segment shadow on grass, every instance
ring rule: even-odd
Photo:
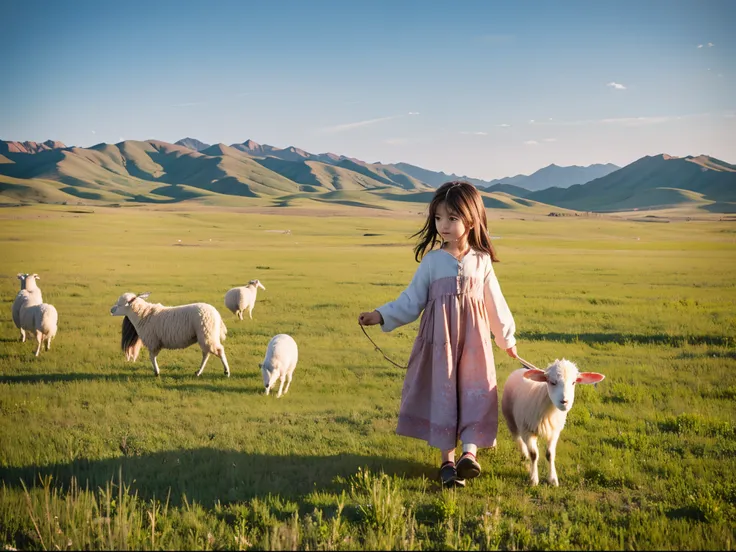
[[[163,386],[167,388],[186,390],[207,390],[219,392],[253,392],[253,390],[261,390],[260,375],[255,373],[243,374],[232,374],[229,379],[220,373],[207,375],[207,372],[198,378],[194,373],[183,373],[163,374],[158,378],[154,375],[152,369],[126,372],[65,373],[25,374],[0,376],[0,384],[27,384],[64,382],[95,381],[121,382],[150,380],[154,382],[160,381]],[[248,381],[255,382],[246,388],[241,386],[235,387],[227,382],[235,382],[242,383]]]
[[[21,479],[27,487],[41,486],[40,479],[51,476],[55,486],[68,489],[74,477],[81,488],[87,487],[91,490],[102,488],[113,479],[117,484],[120,474],[132,492],[145,499],[165,499],[170,492],[170,503],[177,506],[182,504],[184,494],[190,503],[195,501],[207,507],[213,506],[216,502],[227,503],[274,495],[291,500],[298,500],[313,491],[338,492],[346,488],[346,480],[355,474],[359,468],[405,477],[434,477],[436,468],[415,462],[354,454],[337,454],[333,456],[313,456],[254,454],[206,448],[184,449],[102,460],[78,460],[68,463],[43,466],[35,465],[20,468],[0,467],[0,478],[7,487],[22,489]]]
[[[635,334],[611,333],[572,333],[550,332],[520,332],[516,337],[531,341],[553,341],[569,343],[579,342],[601,344],[610,343],[623,345],[632,343],[662,345],[677,347],[689,345],[699,345],[732,346],[735,342],[734,338],[729,336],[705,335]]]

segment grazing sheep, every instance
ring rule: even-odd
[[[232,313],[237,315],[243,321],[243,313],[247,308],[250,319],[252,319],[252,312],[255,302],[258,288],[266,289],[257,278],[249,282],[246,286],[236,287],[229,290],[225,295],[225,305]]]
[[[519,369],[511,373],[507,379],[503,390],[502,403],[502,411],[510,431],[526,459],[531,459],[530,477],[532,486],[539,483],[538,468],[538,453],[537,438],[541,435],[547,442],[546,456],[550,464],[549,483],[555,486],[559,485],[555,466],[556,446],[568,413],[573,405],[576,383],[591,384],[601,381],[605,376],[599,373],[587,372],[580,373],[573,362],[563,359],[550,364],[545,370]]]
[[[51,341],[56,335],[58,328],[58,315],[57,311],[53,305],[45,303],[34,303],[36,296],[31,293],[22,296],[19,312],[19,318],[21,331],[25,338],[25,331],[34,332],[37,340],[38,346],[35,352],[35,356],[39,356],[42,345],[45,342],[46,351],[50,350],[50,345]]]
[[[20,281],[20,290],[16,296],[12,308],[12,317],[15,324],[20,331],[20,341],[24,343],[26,338],[25,331],[21,326],[20,315],[20,306],[24,303],[29,306],[42,303],[42,295],[41,291],[36,284],[36,279],[40,279],[37,274],[18,273],[17,277]]]
[[[129,318],[125,316],[122,323],[121,340],[121,347],[125,355],[126,360],[134,362],[136,361],[142,346],[142,341]]]
[[[151,293],[136,294],[125,292],[111,309],[112,316],[126,316],[144,345],[149,349],[149,354],[156,377],[160,373],[156,358],[162,349],[184,349],[198,342],[202,352],[202,362],[196,375],[201,376],[210,354],[218,356],[222,361],[225,375],[229,377],[230,373],[224,347],[221,343],[226,337],[227,329],[219,313],[214,306],[204,303],[199,303],[170,307],[144,301]]]
[[[288,391],[298,359],[298,350],[297,345],[293,338],[286,334],[278,334],[271,339],[268,345],[265,357],[263,362],[258,364],[262,372],[265,389],[265,393],[267,396],[278,380],[280,380],[280,385],[277,398],[279,398]],[[285,390],[283,389],[285,380],[287,385]]]

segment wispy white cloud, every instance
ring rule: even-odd
[[[509,124],[504,123],[502,124],[497,125],[502,128],[509,128],[512,126]]]
[[[94,136],[96,133],[96,131],[95,130],[91,130],[91,132]]]
[[[483,131],[461,131],[460,134],[467,135],[485,136],[489,134],[488,133]]]
[[[401,118],[408,116],[414,116],[419,115],[419,112],[409,112],[405,115],[396,115],[376,118],[348,123],[322,128],[319,132],[326,133],[338,133],[368,126]]]
[[[634,117],[604,118],[600,119],[574,120],[564,121],[542,122],[538,124],[545,126],[577,126],[590,125],[633,126],[643,126],[661,124],[667,123],[683,119],[687,119],[711,115],[708,113],[699,113],[697,114],[675,115],[664,116]]]
[[[538,145],[538,141],[534,140],[529,140],[524,142],[525,145]]]
[[[709,48],[714,46],[714,44],[710,42],[706,45],[709,47]]]
[[[625,85],[618,83],[614,82],[610,82],[605,85],[613,88],[617,90],[625,90],[627,87]]]
[[[535,120],[533,119],[531,119],[527,122],[530,124],[534,124],[535,122]]]
[[[697,45],[697,47],[698,49],[702,49],[704,45],[702,44],[701,44]]]

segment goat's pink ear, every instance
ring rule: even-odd
[[[545,372],[541,370],[534,370],[530,369],[524,373],[524,378],[529,379],[533,381],[540,382],[544,383],[547,382],[547,377]]]
[[[586,384],[594,384],[599,382],[603,380],[605,376],[599,373],[589,372],[584,372],[579,374],[579,376],[576,381],[577,383]]]

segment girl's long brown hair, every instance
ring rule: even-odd
[[[423,227],[411,237],[420,237],[414,249],[416,262],[420,262],[424,255],[442,241],[436,228],[435,219],[437,208],[440,203],[445,202],[449,212],[453,213],[461,219],[466,228],[470,228],[468,238],[469,245],[475,250],[485,252],[489,254],[493,262],[499,261],[489,235],[487,227],[487,218],[485,208],[479,192],[472,184],[462,181],[451,181],[440,186],[435,193],[428,209],[428,215]]]

